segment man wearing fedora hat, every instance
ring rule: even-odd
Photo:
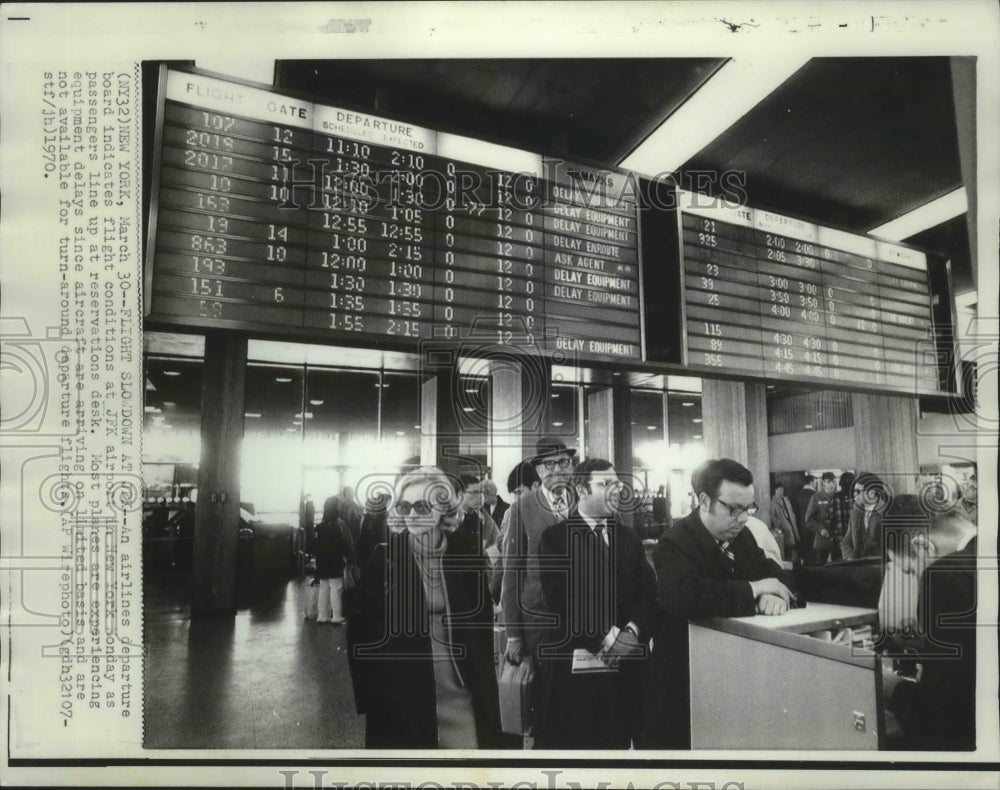
[[[508,527],[504,542],[504,560],[501,593],[502,616],[507,638],[505,654],[509,663],[518,664],[525,659],[533,661],[542,632],[554,624],[552,616],[547,611],[541,586],[539,563],[541,536],[546,528],[565,519],[569,512],[572,496],[569,481],[573,471],[573,460],[577,450],[567,447],[560,438],[546,436],[537,441],[535,455],[525,461],[535,467],[542,486],[525,492],[513,502],[507,515]]]

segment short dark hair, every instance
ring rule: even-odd
[[[890,553],[901,554],[910,554],[912,539],[918,535],[928,536],[932,529],[932,522],[919,497],[909,494],[895,496],[882,518],[883,554],[887,560]]]
[[[890,504],[893,498],[891,492],[881,478],[876,474],[869,472],[860,472],[854,481],[852,489],[860,486],[864,491],[866,495],[875,497],[884,505]]]
[[[588,458],[576,466],[573,472],[570,483],[573,491],[580,485],[589,486],[590,479],[593,472],[601,472],[613,468],[613,464],[606,459],[600,458]]]
[[[477,475],[469,473],[464,473],[458,476],[456,488],[456,493],[461,493],[467,490],[471,486],[479,484],[481,480]]]
[[[691,483],[695,494],[705,493],[712,499],[716,499],[723,481],[727,481],[744,486],[752,485],[754,481],[752,472],[741,464],[731,459],[723,458],[706,461],[692,473]]]
[[[829,471],[823,473],[821,477],[822,481],[827,482],[832,482],[837,479],[834,473]]]
[[[507,478],[507,489],[509,493],[513,493],[520,486],[524,486],[530,489],[536,482],[540,484],[541,480],[534,465],[528,461],[523,461],[515,466]]]

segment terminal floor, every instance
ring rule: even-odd
[[[145,579],[145,747],[152,749],[306,749],[361,748],[364,740],[364,718],[356,714],[347,662],[345,628],[303,619],[303,582],[291,580],[243,586],[236,615],[190,617],[190,577],[178,575]]]

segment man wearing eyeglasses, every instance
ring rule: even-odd
[[[559,617],[550,637],[541,642],[539,661],[545,668],[544,696],[539,705],[539,747],[547,749],[628,749],[639,733],[642,719],[642,675],[655,615],[655,580],[637,533],[618,517],[622,484],[609,460],[591,457],[578,465],[571,479],[577,503],[568,518],[544,530],[541,542],[543,592],[549,609]]]
[[[541,482],[539,487],[528,490],[513,502],[507,515],[508,525],[504,540],[503,573],[501,592],[502,618],[506,633],[505,657],[508,662],[516,665],[525,659],[533,661],[541,634],[554,623],[552,616],[548,613],[542,592],[538,561],[542,534],[546,528],[567,518],[572,498],[569,483],[576,451],[555,437],[543,437],[536,444],[536,454],[525,462],[533,466]]]
[[[648,748],[690,749],[690,716],[688,638],[688,621],[713,616],[781,615],[786,612],[795,596],[787,585],[791,576],[760,550],[746,525],[747,518],[757,512],[752,472],[732,459],[706,461],[692,476],[692,486],[698,498],[698,508],[678,522],[660,539],[653,556],[657,577],[657,604],[661,612],[649,668],[644,743]]]

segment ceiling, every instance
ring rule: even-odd
[[[899,57],[895,58],[813,58],[715,139],[709,139],[678,171],[681,183],[695,171],[743,171],[749,204],[862,234],[962,186],[950,59],[946,57]],[[691,96],[725,63],[719,59],[655,59],[377,60],[278,61],[275,87],[329,104],[405,120],[436,130],[460,134],[585,164],[615,166]],[[907,240],[951,257],[955,290],[960,293],[974,288],[965,220],[961,216]]]

